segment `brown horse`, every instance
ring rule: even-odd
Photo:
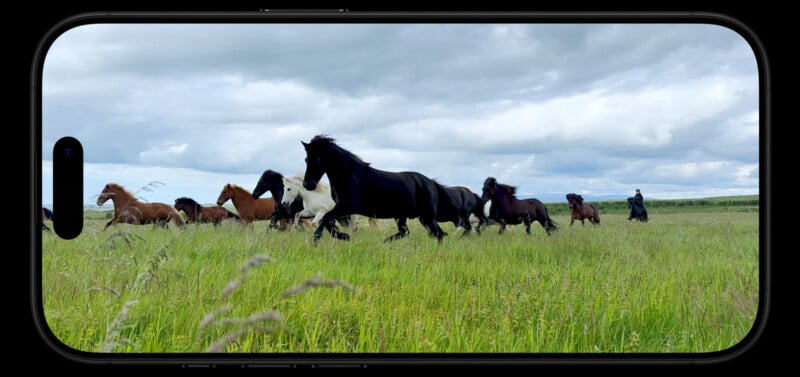
[[[107,183],[98,198],[96,204],[101,207],[107,200],[111,199],[114,205],[114,218],[105,224],[104,230],[110,226],[118,223],[141,224],[156,224],[165,227],[171,221],[180,226],[184,226],[185,222],[179,212],[174,208],[168,204],[155,202],[153,203],[147,203],[139,201],[136,197],[122,186],[115,183]]]
[[[246,223],[251,223],[255,220],[269,220],[276,210],[276,204],[275,199],[271,197],[267,198],[254,199],[251,193],[245,189],[237,185],[228,183],[223,188],[217,200],[217,205],[222,206],[227,200],[231,200],[241,219]]]
[[[580,220],[583,225],[585,225],[584,220],[587,219],[594,225],[600,225],[600,220],[599,213],[596,207],[591,204],[584,204],[582,196],[574,193],[568,193],[566,196],[571,213],[571,217],[570,226],[572,226],[575,220]]]
[[[224,220],[230,218],[240,220],[240,217],[221,206],[203,206],[191,198],[186,197],[182,197],[175,200],[174,207],[179,211],[185,212],[187,216],[187,223],[211,223],[216,226],[220,224]]]

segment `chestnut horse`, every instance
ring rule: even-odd
[[[223,188],[217,200],[217,205],[222,206],[226,201],[231,200],[241,219],[246,223],[251,223],[255,220],[269,220],[276,211],[276,203],[273,197],[265,198],[255,199],[249,191],[237,185],[228,183]]]
[[[122,186],[115,183],[107,183],[98,198],[96,204],[101,207],[107,200],[111,199],[114,205],[114,218],[105,224],[104,230],[110,226],[119,223],[142,224],[156,224],[165,227],[171,221],[180,226],[184,226],[185,222],[179,212],[174,208],[168,204],[155,202],[153,203],[147,203],[139,201],[136,197]]]
[[[224,220],[230,218],[239,220],[240,217],[221,206],[203,206],[191,198],[186,197],[182,197],[175,200],[174,207],[179,211],[185,212],[187,216],[187,223],[211,223],[216,226],[220,224]]]
[[[600,223],[599,213],[596,207],[591,204],[584,204],[582,196],[574,193],[568,193],[566,196],[571,213],[571,217],[570,226],[572,226],[575,220],[580,220],[583,225],[585,225],[584,220],[587,219],[594,225],[599,225]]]

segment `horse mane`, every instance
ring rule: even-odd
[[[121,191],[126,194],[133,198],[133,200],[138,200],[134,194],[126,189],[121,185],[117,183],[111,182],[106,185],[112,187],[119,191]]]
[[[583,203],[583,198],[581,195],[573,193],[568,193],[567,196],[568,201],[570,201],[574,200],[577,204],[582,205]]]
[[[200,206],[200,204],[193,199],[188,197],[180,197],[175,200],[175,204],[179,204],[184,203],[194,206]]]
[[[340,154],[345,154],[353,160],[358,164],[365,166],[370,166],[370,163],[363,161],[360,157],[349,151],[337,145],[334,139],[326,135],[321,134],[314,136],[308,144],[309,146],[318,147],[322,147],[331,148]]]
[[[280,173],[271,169],[268,169],[262,173],[262,177],[265,176],[275,176],[279,179],[283,178],[283,175]]]
[[[497,183],[497,186],[501,187],[507,190],[511,195],[515,195],[516,193],[516,186],[513,186],[505,184]]]

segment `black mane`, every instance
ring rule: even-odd
[[[318,135],[311,139],[308,145],[314,148],[321,147],[330,148],[338,154],[342,154],[350,157],[355,163],[365,166],[370,166],[370,163],[363,161],[360,157],[349,151],[337,145],[334,139],[326,135]]]
[[[194,206],[200,206],[200,204],[193,199],[186,197],[180,197],[175,200],[175,204],[188,204]]]
[[[278,178],[278,179],[282,179],[284,176],[280,173],[271,169],[267,169],[269,170],[264,171],[262,175],[262,177],[267,176],[274,176]]]

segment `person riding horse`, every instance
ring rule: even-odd
[[[628,205],[630,209],[628,220],[636,219],[640,221],[644,222],[648,221],[648,217],[646,208],[644,207],[643,198],[640,189],[636,189],[634,197],[628,198]]]

